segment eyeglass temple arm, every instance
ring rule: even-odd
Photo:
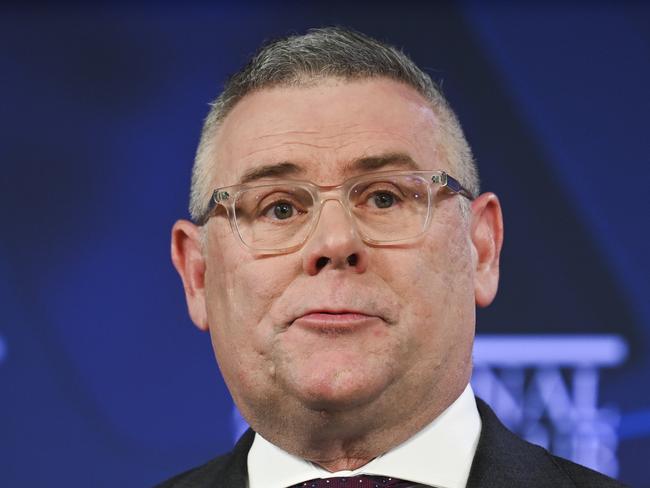
[[[215,190],[212,195],[209,202],[208,206],[201,216],[196,220],[195,224],[201,226],[205,224],[214,210],[218,203],[224,200],[227,200],[230,196],[228,192],[224,191]]]
[[[442,172],[438,175],[434,175],[432,178],[432,181],[439,184],[454,193],[462,195],[470,200],[474,200],[474,196],[465,188],[460,184],[460,182],[451,176],[444,172]]]

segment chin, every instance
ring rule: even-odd
[[[336,412],[354,410],[370,404],[380,396],[387,386],[387,382],[376,378],[370,379],[361,375],[356,375],[350,378],[343,378],[339,375],[331,378],[312,378],[313,382],[303,382],[297,386],[293,393],[309,409],[322,412]]]

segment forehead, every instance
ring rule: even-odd
[[[321,184],[338,184],[356,160],[394,154],[404,155],[414,161],[420,169],[447,169],[438,149],[441,131],[438,118],[424,97],[407,85],[388,79],[373,79],[357,81],[327,79],[307,86],[271,88],[257,91],[244,97],[224,120],[216,135],[214,159],[219,169],[214,181],[215,187],[239,183],[243,175],[263,166],[291,163],[299,168],[299,176]]]

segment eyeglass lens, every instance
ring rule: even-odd
[[[354,219],[357,230],[363,238],[379,242],[399,241],[419,235],[425,227],[429,211],[429,181],[421,176],[407,175],[394,175],[357,180],[349,189],[342,199]],[[311,231],[318,213],[317,208],[321,204],[317,188],[285,182],[250,188],[240,192],[235,203],[235,223],[244,243],[253,249],[283,249],[301,244]]]

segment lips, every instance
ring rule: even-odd
[[[377,320],[382,319],[380,317],[356,310],[339,310],[316,309],[309,310],[297,317],[292,321],[292,325],[297,325],[310,328],[323,329],[351,329],[356,328]]]

